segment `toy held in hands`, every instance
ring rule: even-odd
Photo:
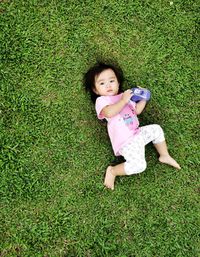
[[[131,100],[135,102],[139,102],[140,100],[144,100],[148,101],[150,100],[151,94],[149,90],[144,88],[134,88],[130,89],[133,91],[133,97],[132,95]]]

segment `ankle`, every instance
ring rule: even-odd
[[[170,157],[169,153],[164,153],[166,154],[160,154],[159,158],[163,158]]]
[[[114,176],[116,176],[115,172],[114,171],[114,167],[112,166],[110,166],[109,172]]]

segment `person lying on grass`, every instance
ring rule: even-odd
[[[126,162],[113,166],[107,166],[104,182],[104,185],[108,188],[114,190],[115,180],[116,176],[130,175],[143,172],[147,166],[145,158],[145,145],[151,142],[153,143],[159,155],[159,161],[172,166],[180,170],[180,165],[171,157],[168,151],[163,131],[160,125],[155,124],[139,127],[139,122],[137,117],[144,109],[146,104],[146,100],[142,100],[137,103],[130,100],[133,95],[133,91],[130,89],[123,92],[122,87],[124,79],[123,72],[120,67],[110,64],[98,62],[85,73],[84,78],[85,89],[91,94],[91,100],[95,103],[95,107],[98,119],[105,119],[107,122],[107,127],[113,150],[116,156],[122,155]]]

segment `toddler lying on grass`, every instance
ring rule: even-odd
[[[151,142],[153,143],[159,155],[159,161],[172,166],[180,170],[180,165],[171,157],[168,151],[163,131],[161,127],[156,124],[139,127],[139,122],[137,116],[144,110],[146,103],[145,99],[136,103],[130,100],[133,95],[132,90],[122,91],[122,86],[124,79],[122,70],[120,68],[110,64],[101,63],[97,63],[87,71],[84,77],[84,82],[86,90],[90,93],[92,101],[95,103],[95,107],[98,119],[106,119],[108,132],[114,153],[117,156],[122,155],[126,161],[115,166],[107,166],[104,182],[104,185],[108,188],[114,190],[115,180],[116,176],[130,175],[143,172],[147,166],[145,158],[145,145]]]

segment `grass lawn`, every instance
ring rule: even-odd
[[[81,256],[86,257],[104,256],[113,257],[200,257],[198,236],[199,228],[198,172],[199,168],[199,127],[198,56],[198,1],[192,0],[157,1],[147,0],[118,1],[114,0],[85,1],[69,0],[1,0],[0,5],[0,74],[1,78],[0,113],[1,126],[0,131],[1,150],[0,155],[1,176],[0,181],[0,257],[16,256],[67,257]],[[154,148],[149,144],[146,149],[147,170],[139,175],[117,178],[114,192],[106,190],[103,185],[104,172],[108,165],[120,161],[114,157],[108,137],[105,124],[97,120],[94,108],[83,88],[82,81],[83,74],[98,58],[116,60],[123,69],[127,80],[123,89],[127,89],[132,85],[138,85],[149,88],[152,93],[152,99],[145,110],[140,116],[141,125],[157,123],[163,126],[171,155],[183,166],[180,171],[159,163]]]

